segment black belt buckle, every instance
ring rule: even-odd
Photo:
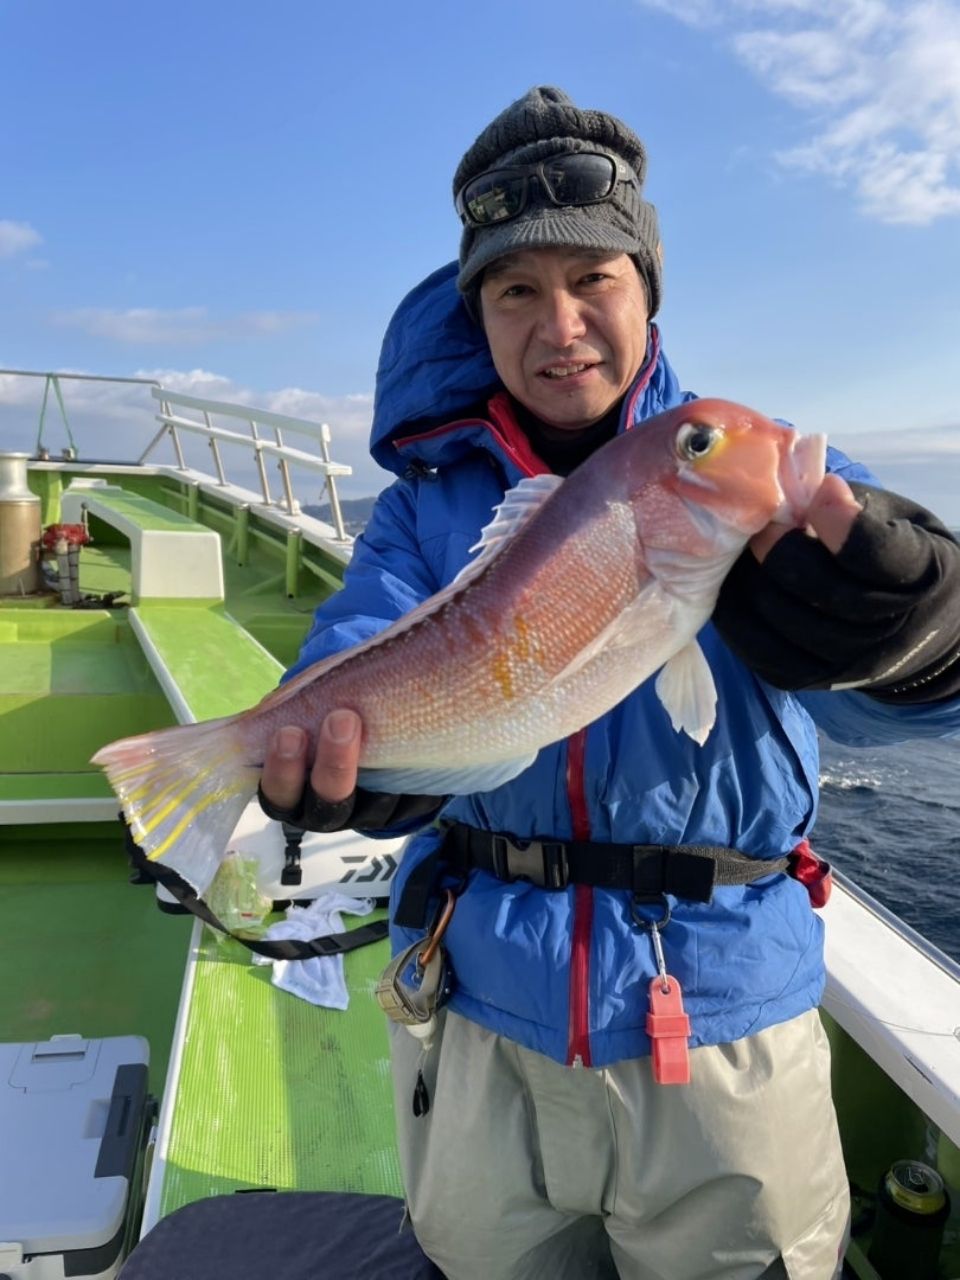
[[[550,889],[563,889],[568,885],[569,871],[565,848],[562,842],[533,840],[515,844],[501,835],[493,835],[492,840],[492,852],[493,874],[509,884],[522,879],[538,887]]]
[[[634,902],[642,903],[652,903],[661,901],[665,892],[667,861],[669,851],[666,846],[654,845],[634,845],[633,850],[633,882],[632,886]]]
[[[707,903],[711,901],[716,877],[716,864],[712,859],[669,846],[653,845],[635,845],[633,849],[633,888],[634,900],[640,903],[658,902],[665,893],[689,900]]]

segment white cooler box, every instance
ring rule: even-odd
[[[155,1105],[147,1093],[148,1043],[142,1037],[130,1036],[88,1040],[72,1034],[37,1043],[0,1044],[0,1280],[113,1280],[123,1260],[142,1204],[142,1160]]]

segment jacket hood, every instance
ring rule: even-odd
[[[385,332],[377,372],[370,450],[375,460],[386,469],[402,475],[411,459],[398,455],[392,443],[409,423],[443,422],[485,399],[499,384],[483,330],[470,316],[456,287],[458,262],[451,262],[434,272],[414,288],[399,305]]]

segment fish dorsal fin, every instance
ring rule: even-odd
[[[563,483],[563,477],[551,474],[543,474],[524,478],[505,494],[504,498],[494,509],[492,518],[482,531],[480,538],[470,549],[470,553],[479,553],[458,574],[452,583],[463,586],[462,580],[472,577],[481,565],[485,567],[489,562],[541,508],[543,504]]]

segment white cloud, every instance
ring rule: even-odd
[[[260,311],[220,316],[213,315],[204,307],[186,307],[177,309],[136,308],[124,310],[101,308],[82,308],[57,312],[53,316],[55,323],[79,329],[86,333],[124,343],[193,344],[241,337],[260,337],[315,323],[317,316],[311,312]]]
[[[960,6],[953,0],[830,0],[718,0],[711,4],[688,0],[637,0],[692,26],[717,28],[738,58],[774,93],[789,101],[808,117],[809,135],[805,142],[781,152],[777,158],[787,167],[822,174],[854,191],[864,212],[882,222],[922,225],[960,212]]]
[[[831,443],[871,469],[884,486],[903,494],[931,510],[953,529],[960,529],[960,424],[889,431],[837,432],[831,436]]]
[[[865,447],[872,458],[894,459],[905,462],[922,462],[940,459],[954,466],[953,458],[960,459],[960,425],[949,425],[938,427],[917,428],[898,431],[849,433],[842,436],[841,448],[849,447],[861,456]],[[952,477],[955,483],[960,477],[960,471],[955,470]]]
[[[0,220],[0,257],[11,257],[19,253],[32,248],[42,243],[42,237],[29,223],[6,220]]]
[[[368,442],[373,410],[372,392],[333,396],[295,386],[260,392],[207,369],[148,368],[130,375],[145,380],[140,384],[62,379],[61,385],[70,428],[82,456],[128,460],[138,459],[158,429],[150,382],[159,383],[170,390],[207,399],[264,409],[316,423],[327,422],[332,430],[332,460],[352,466],[354,475],[337,482],[342,496],[362,496],[377,492],[392,479],[369,458]],[[9,448],[32,450],[36,442],[44,381],[0,374],[0,425]],[[259,483],[252,452],[238,445],[226,444],[221,449],[228,479],[257,490]],[[43,440],[55,455],[69,441],[54,395],[48,397]],[[212,473],[213,465],[206,443],[184,435],[184,447],[188,464]],[[321,483],[315,473],[304,471],[294,485],[302,503],[321,500]],[[175,462],[173,447],[168,437],[158,447],[151,460]],[[306,437],[288,436],[286,442],[311,452],[319,448]],[[280,484],[272,460],[267,466],[273,495],[280,495]],[[245,433],[245,424],[214,417],[214,424]]]

